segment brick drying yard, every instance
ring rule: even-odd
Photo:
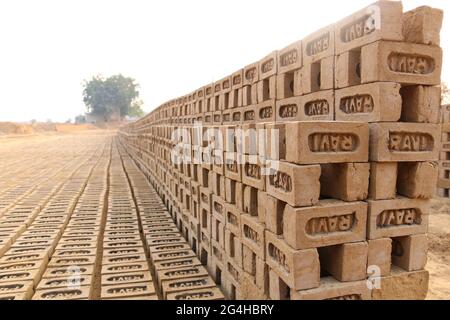
[[[401,1],[379,1],[222,78],[160,105],[144,117],[115,131],[97,130],[0,138],[0,299],[192,299],[353,300],[450,298],[449,236],[450,222],[449,198],[436,198],[439,179],[442,196],[448,195],[450,183],[450,134],[442,129],[440,94],[442,63],[440,31],[444,12],[425,6],[404,13]]]
[[[193,268],[207,280],[204,291],[211,298],[222,298],[220,292],[191,252],[172,222],[160,199],[117,141],[114,132],[98,130],[75,134],[53,134],[16,137],[0,137],[0,299],[113,299],[117,298],[148,299],[164,298],[154,277],[154,265],[158,263],[158,250],[163,251],[162,246],[154,246],[151,235],[158,228],[171,228],[170,243],[184,248],[178,254],[193,261]]]
[[[12,136],[0,136],[0,299],[10,298],[21,299],[81,299],[118,298],[151,299],[164,298],[155,279],[155,265],[158,270],[164,269],[159,262],[153,262],[145,235],[152,223],[146,223],[146,217],[155,212],[164,220],[162,204],[152,188],[119,143],[112,131],[95,130],[81,133],[36,135],[18,137]],[[430,272],[429,299],[450,299],[450,264],[446,252],[450,247],[447,235],[450,231],[450,213],[448,199],[435,199],[430,218],[428,268]],[[67,282],[77,269],[80,273],[80,289],[70,289]],[[210,279],[209,289],[203,290],[220,296],[220,292]],[[173,228],[172,238],[179,237],[178,229]],[[118,251],[115,244],[119,245],[123,241],[125,246]],[[123,287],[132,288],[128,290],[119,290]]]

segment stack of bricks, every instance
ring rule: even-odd
[[[224,296],[190,247],[177,228],[170,214],[159,196],[123,149],[121,149],[122,160],[131,186],[134,191],[134,196],[144,243],[149,262],[148,266],[155,276],[153,283],[155,283],[162,299],[175,300],[190,300],[194,299],[223,300]],[[141,264],[145,267],[144,258],[140,263],[134,262],[128,266],[135,266]],[[148,281],[142,283],[141,286],[148,285]],[[153,294],[154,300],[158,297]],[[151,277],[147,270],[147,276]]]
[[[425,298],[429,274],[424,270],[427,250],[428,203],[436,190],[440,134],[439,116],[442,55],[439,38],[443,15],[442,11],[424,6],[403,14],[402,2],[380,1],[334,24],[324,28],[216,82],[162,105],[142,119],[121,129],[118,136],[128,152],[158,192],[176,224],[212,277],[229,299],[366,299]]]
[[[450,198],[450,105],[443,105],[441,109],[442,137],[442,145],[440,154],[439,169],[438,192],[438,196],[446,198]]]

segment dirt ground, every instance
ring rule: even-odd
[[[439,198],[439,199],[432,199],[432,208],[429,223],[429,232],[428,236],[429,240],[429,244],[428,261],[426,269],[430,272],[430,277],[429,290],[427,299],[443,299],[450,300],[450,199]]]

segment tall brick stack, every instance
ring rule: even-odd
[[[162,105],[144,118],[121,129],[120,140],[160,195],[180,230],[216,282],[229,299],[362,299],[425,298],[429,275],[425,270],[427,247],[428,203],[436,191],[440,136],[439,114],[442,55],[439,36],[443,15],[442,11],[424,6],[403,14],[402,2],[380,1],[334,24],[324,28],[218,81]]]
[[[438,195],[442,197],[449,198],[450,196],[450,105],[444,105],[441,107],[442,137],[442,146],[440,154],[439,169],[438,191]]]

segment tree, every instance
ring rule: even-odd
[[[81,123],[85,123],[86,121],[86,117],[83,115],[79,115],[75,117],[75,123],[79,124]]]
[[[450,89],[446,83],[444,81],[441,85],[441,104],[443,105],[450,104]]]
[[[141,108],[142,102],[139,98],[139,86],[133,78],[123,76],[120,74],[105,78],[99,75],[95,76],[90,80],[83,83],[83,101],[87,107],[87,111],[96,115],[103,116],[105,121],[108,121],[114,113],[118,114],[121,121],[124,116],[134,114],[144,115]]]

